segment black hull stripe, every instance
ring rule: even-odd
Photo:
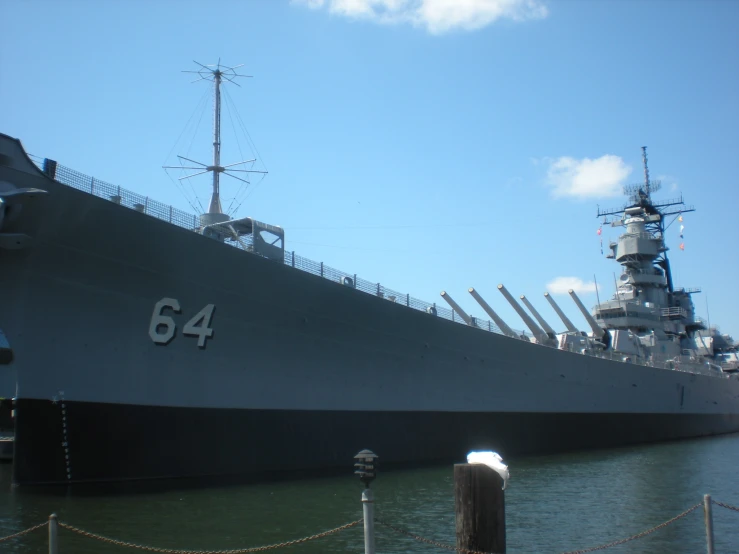
[[[16,409],[16,437],[14,467],[15,485],[259,474],[338,468],[350,472],[354,454],[367,447],[378,453],[383,464],[420,464],[434,461],[462,461],[470,450],[492,449],[506,457],[608,447],[720,434],[739,431],[739,415],[693,414],[536,413],[376,412],[257,410],[180,408],[75,402],[65,402],[66,436],[60,402],[18,399]]]

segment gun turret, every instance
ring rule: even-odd
[[[464,320],[467,325],[472,325],[472,318],[462,310],[460,306],[443,290],[440,294],[444,299],[457,314]]]
[[[521,307],[503,285],[499,284],[497,288],[509,302],[514,309],[518,314],[535,337],[539,343],[544,343],[551,342],[551,340],[548,336],[531,318]]]
[[[607,335],[610,336],[607,332],[598,325],[596,321],[587,310],[578,297],[574,291],[571,288],[568,292],[580,310],[586,320],[590,326],[593,332],[594,336],[600,339],[604,339]]]
[[[468,291],[483,309],[491,318],[502,332],[507,336],[514,338],[518,338],[518,336],[505,322],[489,305],[477,292],[474,288],[469,288]]]
[[[537,321],[550,338],[554,339],[556,334],[552,327],[548,324],[534,307],[523,294],[520,297],[521,300],[526,306],[533,315]]]
[[[579,333],[579,331],[572,323],[557,304],[548,292],[543,294],[547,299],[554,310],[563,322],[569,332],[574,333]]]

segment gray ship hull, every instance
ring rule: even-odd
[[[237,474],[346,467],[358,450],[372,448],[384,463],[461,459],[472,449],[491,448],[505,456],[673,439],[739,431],[739,381],[601,359],[529,343],[439,318],[240,250],[48,179],[22,156],[19,142],[0,140],[0,152],[13,162],[0,167],[0,180],[19,188],[35,187],[49,194],[25,207],[22,215],[0,231],[29,234],[34,242],[21,249],[0,249],[0,290],[10,291],[0,307],[0,326],[13,350],[13,361],[0,369],[16,383],[14,483],[19,484]],[[180,313],[164,308],[175,330],[167,344],[157,344],[151,337],[166,334],[167,324],[156,326],[157,302],[176,299]],[[198,347],[203,324],[186,334],[188,321],[210,304],[215,308],[205,327],[213,330]]]

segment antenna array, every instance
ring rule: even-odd
[[[196,172],[179,178],[179,180],[187,179],[207,173],[212,173],[212,183],[213,191],[207,214],[221,214],[225,219],[229,219],[222,211],[220,200],[219,177],[221,173],[250,185],[247,174],[254,173],[266,174],[266,171],[261,171],[235,168],[239,166],[256,161],[256,159],[245,160],[227,165],[221,165],[220,155],[221,139],[221,100],[220,87],[224,79],[236,85],[241,86],[234,80],[239,77],[248,78],[253,76],[237,74],[236,70],[244,64],[231,67],[220,64],[220,57],[217,64],[205,65],[195,61],[200,68],[196,71],[186,70],[182,72],[198,74],[199,78],[191,82],[194,83],[203,80],[212,81],[214,85],[214,112],[213,135],[213,161],[211,165],[200,162],[178,155],[179,159],[196,165],[162,166],[166,169],[182,169]],[[239,176],[233,173],[245,174]]]

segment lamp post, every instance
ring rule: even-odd
[[[374,498],[373,493],[370,489],[370,483],[376,478],[376,461],[378,456],[366,448],[353,457],[358,461],[354,464],[356,469],[355,474],[357,474],[366,487],[362,494],[365,547],[365,554],[375,554],[374,527]]]

